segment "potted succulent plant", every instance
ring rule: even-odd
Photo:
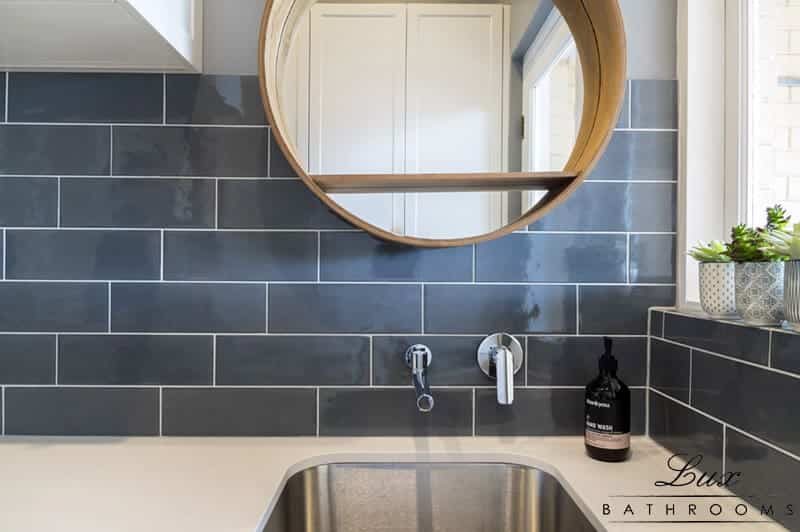
[[[750,325],[764,326],[779,325],[784,318],[783,306],[784,300],[784,257],[770,248],[767,235],[784,230],[788,224],[789,218],[780,204],[767,209],[767,223],[765,227],[755,229],[742,224],[733,228],[731,242],[728,246],[729,255],[735,263],[735,284],[737,313]]]
[[[800,224],[794,224],[791,232],[777,230],[764,236],[768,244],[768,249],[786,259],[784,277],[784,314],[790,328],[800,333]]]
[[[692,248],[689,252],[690,256],[699,262],[699,279],[700,301],[701,307],[711,318],[720,319],[729,319],[737,316],[735,299],[734,264],[728,254],[728,247],[720,241],[712,241],[707,244],[700,243]]]

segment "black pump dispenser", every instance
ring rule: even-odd
[[[586,386],[585,411],[585,447],[590,457],[600,460],[613,462],[627,460],[630,450],[630,390],[617,376],[618,363],[612,352],[612,338],[604,337],[605,350],[598,361],[599,375]]]

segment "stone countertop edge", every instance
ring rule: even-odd
[[[675,524],[648,524],[616,523],[601,514],[604,503],[616,504],[611,495],[641,495],[654,493],[654,481],[671,479],[676,475],[665,467],[671,453],[647,437],[632,438],[632,459],[622,463],[602,463],[586,457],[582,437],[568,437],[344,438],[40,438],[7,437],[0,440],[0,529],[21,532],[55,529],[67,532],[126,531],[260,532],[288,477],[311,466],[329,463],[412,462],[486,462],[516,464],[541,468],[559,480],[598,529],[610,532],[627,532],[644,528],[649,532],[674,532]],[[713,531],[776,531],[784,528],[774,523],[713,524]],[[682,494],[728,494],[723,488],[681,488]],[[680,530],[711,530],[708,524],[683,525]]]

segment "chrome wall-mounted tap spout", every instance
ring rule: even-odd
[[[426,370],[430,364],[432,359],[432,352],[428,347],[422,344],[416,344],[409,347],[405,354],[405,360],[407,365],[412,371],[412,381],[415,387],[417,399],[416,404],[419,411],[425,413],[430,412],[434,406],[434,400],[431,394],[429,383]]]

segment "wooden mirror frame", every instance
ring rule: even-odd
[[[526,227],[566,200],[587,177],[602,155],[612,135],[624,97],[626,80],[626,43],[622,16],[617,0],[553,0],[567,24],[574,38],[582,69],[584,91],[581,121],[573,150],[562,172],[455,174],[403,174],[310,176],[302,166],[292,147],[283,135],[283,118],[278,110],[277,79],[280,43],[288,17],[293,7],[313,0],[267,0],[261,23],[258,60],[261,96],[271,126],[271,133],[290,165],[305,184],[329,209],[354,226],[382,239],[412,246],[435,248],[468,245],[495,239]],[[329,197],[327,192],[420,192],[495,190],[522,190],[547,189],[545,197],[520,217],[502,228],[477,236],[452,239],[431,239],[398,235],[371,224],[349,212]]]

